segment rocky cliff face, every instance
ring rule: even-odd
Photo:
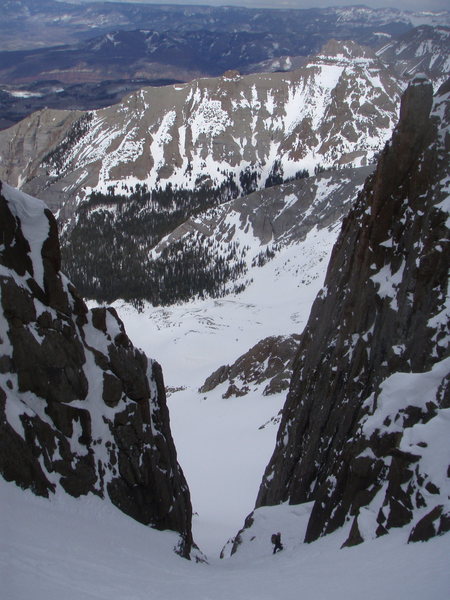
[[[400,120],[390,143],[386,146],[374,175],[370,177],[348,217],[333,251],[324,286],[314,304],[301,342],[273,456],[265,472],[255,507],[285,503],[313,503],[305,536],[307,543],[348,523],[347,545],[358,543],[369,537],[383,535],[392,528],[406,526],[410,541],[423,540],[450,529],[448,431],[448,415],[450,406],[449,353],[448,244],[450,116],[449,85],[443,86],[433,101],[432,85],[422,80],[414,80],[403,97]],[[247,536],[242,531],[234,547]]]
[[[174,188],[193,189],[217,187],[233,179],[236,186],[245,193],[263,187],[277,165],[285,178],[294,176],[299,170],[307,169],[312,173],[317,165],[361,166],[371,162],[375,153],[382,148],[396,121],[402,84],[370,51],[350,42],[330,42],[321,53],[298,71],[244,76],[232,71],[217,79],[201,79],[188,84],[144,89],[130,95],[116,106],[76,115],[62,111],[31,115],[22,123],[0,133],[0,175],[9,183],[45,200],[53,209],[60,208],[61,190],[67,199],[61,218],[72,214],[77,201],[84,198],[93,191],[128,195],[138,182],[151,190],[169,185]],[[58,125],[62,128],[50,141],[48,130]],[[254,182],[246,182],[248,171],[254,171]]]
[[[61,489],[76,497],[92,493],[111,500],[122,511],[141,522],[162,529],[171,529],[180,532],[179,553],[188,558],[192,547],[191,524],[191,507],[188,487],[178,463],[171,434],[161,366],[133,347],[116,312],[110,308],[88,309],[72,285],[60,271],[60,257],[56,221],[43,203],[3,184],[0,191],[0,471],[5,479],[46,497]]]

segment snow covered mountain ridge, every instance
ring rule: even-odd
[[[216,79],[201,79],[187,84],[145,89],[130,95],[120,105],[85,113],[57,111],[40,111],[0,134],[1,176],[12,185],[41,198],[64,219],[71,216],[79,202],[93,192],[126,194],[138,184],[149,189],[170,187],[191,190],[232,184],[244,194],[262,186],[277,167],[286,179],[306,169],[312,173],[317,166],[360,166],[370,163],[388,138],[396,121],[402,84],[370,51],[350,42],[330,42],[319,55],[295,72],[240,76],[235,72]]]
[[[188,84],[144,89],[129,96],[118,106],[85,113],[43,110],[0,134],[1,172],[11,184],[45,200],[67,226],[63,237],[64,259],[77,286],[92,298],[111,301],[117,298],[144,299],[166,303],[168,299],[134,289],[144,281],[156,291],[155,277],[160,279],[160,261],[149,261],[150,252],[164,238],[189,218],[241,195],[322,169],[366,165],[373,161],[389,136],[396,121],[402,84],[377,58],[373,52],[354,43],[331,41],[301,69],[295,72],[242,76],[234,72],[215,79],[201,79]],[[111,252],[115,255],[114,264],[121,265],[125,258],[141,255],[140,263],[126,269],[125,280],[132,274],[135,283],[119,286],[120,280],[110,272]],[[94,233],[100,227],[111,244],[98,246],[93,257],[91,246],[101,241]],[[237,279],[248,268],[238,261],[237,268],[225,278]]]
[[[436,90],[444,83],[450,71],[450,27],[441,26],[434,28],[424,25],[382,45],[377,51],[377,56],[390,65],[403,77],[411,78],[417,74],[425,74],[434,84]]]

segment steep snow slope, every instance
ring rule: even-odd
[[[252,508],[261,476],[275,442],[276,422],[269,423],[263,430],[258,429],[278,414],[285,399],[285,393],[263,397],[264,383],[255,387],[243,398],[222,399],[227,387],[226,383],[207,394],[198,392],[206,377],[222,364],[233,362],[243,351],[267,336],[299,332],[305,324],[311,304],[323,281],[324,271],[337,231],[325,230],[319,233],[315,229],[302,244],[287,247],[253,275],[253,282],[246,291],[234,298],[198,300],[169,307],[156,308],[146,305],[141,313],[118,302],[114,304],[135,344],[158,357],[165,372],[165,382],[169,389],[168,401],[171,417],[171,427],[177,447],[178,458],[189,483],[194,512],[193,529],[196,541],[208,556],[216,556],[225,542],[234,532],[233,527],[239,528],[243,518]],[[237,442],[248,450],[235,452]],[[268,288],[267,281],[274,282]],[[204,420],[210,420],[208,427]]]
[[[0,480],[0,575],[3,598],[10,600],[62,600],[180,600],[231,600],[272,600],[276,598],[293,600],[322,600],[333,597],[338,600],[393,598],[400,600],[447,600],[449,577],[448,572],[449,536],[432,540],[425,544],[407,545],[403,531],[356,548],[338,549],[342,539],[336,534],[312,544],[302,544],[298,538],[284,538],[285,550],[273,557],[270,542],[270,515],[264,515],[258,524],[264,543],[253,549],[253,555],[211,561],[209,565],[186,561],[174,555],[171,548],[176,542],[176,534],[151,530],[130,519],[93,497],[88,502],[61,496],[50,502]],[[282,521],[290,524],[291,530],[304,528],[305,517],[282,506]],[[234,452],[245,452],[245,447],[235,444]]]
[[[171,424],[179,456],[192,489],[194,508],[200,513],[194,517],[195,535],[203,549],[209,552],[210,566],[179,560],[172,551],[178,540],[176,534],[145,528],[93,496],[76,500],[58,492],[51,501],[37,497],[0,480],[0,574],[4,596],[12,600],[32,597],[36,600],[85,599],[100,600],[192,598],[267,600],[277,597],[296,600],[300,589],[305,600],[322,600],[332,594],[338,599],[396,597],[402,600],[445,599],[448,585],[446,562],[449,549],[448,538],[435,540],[425,545],[407,546],[405,533],[375,542],[362,549],[338,551],[343,538],[336,535],[312,545],[302,545],[300,536],[283,537],[286,551],[273,557],[270,541],[273,523],[285,523],[300,532],[305,526],[305,514],[281,507],[282,515],[263,515],[258,527],[258,545],[250,555],[219,561],[216,556],[225,540],[234,533],[253,504],[258,484],[274,443],[276,428],[271,423],[261,430],[257,428],[276,415],[285,398],[281,395],[264,397],[260,386],[244,398],[223,400],[224,386],[209,394],[197,394],[197,387],[214,368],[241,355],[243,347],[273,333],[300,331],[322,279],[328,253],[337,231],[313,230],[301,246],[288,246],[258,270],[258,275],[239,299],[206,300],[140,314],[129,308],[121,312],[131,337],[162,361],[168,387],[187,386],[169,397]],[[267,288],[267,279],[277,284]]]

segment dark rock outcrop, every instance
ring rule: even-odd
[[[259,386],[265,383],[263,395],[275,394],[288,389],[292,371],[292,366],[298,345],[300,336],[294,334],[290,336],[273,336],[263,339],[235,361],[232,366],[226,365],[220,367],[206,379],[204,383],[199,389],[200,394],[211,391],[224,382],[228,382],[228,387],[222,396],[226,398],[233,396],[242,396],[250,392],[250,386]]]
[[[301,342],[273,456],[265,472],[255,507],[285,503],[296,504],[315,501],[304,540],[311,541],[346,524],[350,527],[347,545],[361,542],[366,537],[383,535],[394,527],[410,526],[410,541],[423,540],[449,529],[448,465],[441,450],[448,442],[448,423],[443,416],[449,405],[449,346],[448,291],[449,248],[448,213],[450,85],[443,86],[434,99],[431,84],[417,78],[404,94],[398,127],[382,154],[376,172],[367,181],[344,225],[334,248],[323,289],[315,301]]]
[[[68,493],[76,497],[90,493],[109,498],[122,511],[141,522],[162,529],[171,529],[180,533],[179,553],[188,558],[192,548],[190,495],[182,472],[177,462],[175,447],[172,439],[161,368],[132,345],[116,312],[111,308],[88,309],[71,284],[60,272],[59,244],[55,219],[43,203],[4,184],[0,186],[0,471],[5,479],[47,497],[60,486]]]

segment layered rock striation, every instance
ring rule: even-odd
[[[347,524],[346,544],[358,543],[369,537],[382,535],[397,527],[406,527],[410,541],[425,540],[450,529],[448,432],[450,401],[449,313],[448,282],[449,256],[448,245],[450,117],[449,82],[433,98],[432,85],[422,79],[415,79],[404,94],[399,123],[390,142],[386,145],[374,174],[367,181],[344,225],[332,255],[323,289],[315,301],[300,346],[274,452],[264,475],[255,507],[314,502],[304,540],[310,542]]]
[[[2,183],[0,190],[0,471],[5,479],[46,498],[61,489],[75,497],[92,494],[108,499],[122,511],[141,522],[160,529],[171,529],[180,533],[179,553],[188,558],[192,548],[190,495],[177,458],[171,434],[162,373],[160,365],[133,347],[115,310],[111,308],[88,309],[74,287],[60,271],[60,255],[56,221],[44,203]]]

